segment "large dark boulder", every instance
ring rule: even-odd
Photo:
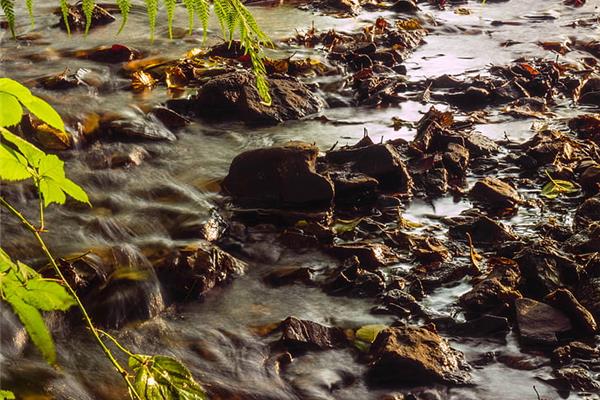
[[[329,205],[334,198],[334,186],[329,178],[316,172],[316,161],[319,150],[315,145],[299,142],[291,142],[281,146],[252,150],[243,153],[234,158],[230,167],[229,173],[222,183],[222,187],[225,193],[233,197],[236,202],[246,205],[264,206],[281,208],[286,207]]]
[[[212,119],[217,118],[232,120],[240,120],[248,123],[265,125],[274,124],[288,120],[296,120],[317,112],[321,109],[322,105],[320,98],[306,85],[294,78],[283,75],[275,75],[267,79],[273,104],[267,105],[263,103],[256,87],[254,75],[249,72],[237,71],[216,76],[199,88],[197,94],[191,99],[193,111],[203,117]]]

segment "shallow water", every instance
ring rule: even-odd
[[[392,129],[392,117],[416,122],[431,105],[409,101],[392,108],[335,108],[322,111],[330,120],[345,122],[338,125],[312,120],[290,122],[273,127],[255,129],[239,124],[208,124],[198,120],[177,133],[177,141],[139,144],[152,155],[138,167],[96,171],[84,160],[101,145],[62,153],[69,175],[89,192],[94,209],[70,207],[55,209],[48,214],[49,241],[56,254],[64,255],[94,247],[123,246],[135,254],[139,246],[155,243],[170,246],[179,242],[170,237],[169,223],[172,215],[207,216],[221,197],[210,188],[210,182],[226,175],[230,161],[243,150],[296,140],[316,143],[323,150],[335,144],[350,144],[361,138],[365,128],[374,139],[413,138],[414,129]],[[271,251],[269,260],[252,262],[247,274],[226,287],[213,290],[204,301],[174,306],[150,321],[122,329],[114,334],[136,350],[172,354],[185,361],[199,380],[240,394],[242,399],[375,399],[394,390],[367,388],[360,378],[365,369],[348,350],[312,353],[297,358],[280,376],[266,360],[273,337],[259,337],[251,328],[279,321],[290,315],[351,329],[370,323],[391,323],[391,317],[371,315],[371,300],[327,296],[318,289],[296,285],[270,289],[260,280],[266,271],[288,265],[330,265],[336,262],[320,254],[298,254],[265,246],[257,252]],[[575,34],[580,39],[600,36],[600,26],[570,28],[573,20],[598,17],[598,2],[589,0],[583,8],[568,8],[558,1],[514,1],[482,4],[474,2],[464,4],[473,14],[465,16],[422,6],[438,26],[406,62],[409,80],[445,74],[476,74],[491,64],[505,63],[522,56],[555,56],[535,44],[540,40],[564,40]],[[81,67],[90,68],[103,83],[98,91],[79,88],[64,92],[36,91],[57,108],[68,121],[98,110],[106,111],[142,108],[168,99],[166,89],[159,87],[144,97],[122,89],[127,86],[114,66],[59,56],[66,50],[118,43],[138,48],[150,56],[174,58],[201,44],[201,35],[170,41],[162,38],[166,31],[164,18],[160,20],[157,39],[153,47],[148,42],[145,14],[134,11],[124,32],[115,38],[116,24],[96,29],[86,38],[77,34],[70,38],[53,26],[58,19],[49,5],[36,6],[36,27],[30,31],[24,9],[18,9],[20,23],[18,30],[34,39],[11,42],[6,31],[0,31],[0,74],[22,81]],[[67,330],[65,322],[53,317],[62,370],[56,371],[44,364],[34,350],[26,346],[22,332],[0,350],[2,388],[14,389],[22,398],[113,399],[124,395],[118,378],[84,332]],[[543,381],[551,371],[546,360],[531,371],[516,370],[497,362],[472,369],[476,386],[463,388],[437,388],[438,399],[535,399],[534,385],[541,396],[553,399],[560,396],[553,387]],[[354,31],[379,16],[393,13],[365,13],[355,18],[332,18],[284,5],[277,7],[252,7],[259,23],[275,41],[293,35],[295,29],[307,29],[313,22],[317,28]],[[416,199],[406,206],[406,217],[429,226],[440,226],[439,217],[454,216],[471,207],[467,199],[457,202],[449,195],[431,202]],[[464,352],[471,363],[482,358],[485,353],[520,354],[517,340],[511,333],[505,340],[450,338],[454,346]],[[525,140],[532,135],[532,119],[517,120],[500,116],[488,124],[477,125],[476,129],[493,139]],[[36,261],[39,257],[32,240],[3,213],[1,242],[14,256]],[[450,314],[457,298],[471,287],[466,280],[434,291],[422,303],[436,312]],[[539,221],[539,213],[526,209],[509,221],[523,230]],[[10,189],[22,209],[34,202],[27,190]],[[274,54],[308,55],[312,51],[302,48],[285,48]],[[585,111],[570,109],[568,104],[556,110],[561,119]],[[218,43],[218,30],[213,22],[207,44]],[[104,143],[103,149],[127,147],[132,144]],[[492,21],[511,21],[519,25],[491,25]],[[509,40],[520,43],[507,47],[499,45]],[[582,56],[576,51],[563,58]],[[18,323],[10,325],[18,332]]]

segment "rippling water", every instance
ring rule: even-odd
[[[87,161],[96,152],[130,148],[133,144],[105,143],[62,153],[70,177],[87,189],[95,208],[66,207],[52,210],[48,216],[48,239],[56,254],[65,255],[91,248],[119,246],[131,254],[136,263],[145,263],[138,247],[156,244],[168,246],[184,243],[171,238],[173,220],[180,217],[204,218],[221,198],[211,188],[210,182],[224,176],[233,157],[245,150],[295,140],[314,142],[323,149],[357,141],[366,127],[373,138],[386,140],[399,137],[411,139],[414,132],[405,128],[395,132],[390,126],[392,116],[415,122],[430,105],[409,101],[388,109],[342,108],[324,110],[328,119],[346,122],[339,126],[312,120],[291,122],[268,128],[249,128],[240,124],[208,124],[198,120],[177,133],[177,141],[140,144],[151,156],[138,167],[104,170],[92,169]],[[186,361],[200,381],[223,389],[223,398],[259,399],[377,399],[387,390],[366,388],[360,377],[365,367],[357,362],[348,350],[312,353],[297,358],[282,377],[276,373],[273,361],[267,360],[271,338],[256,336],[251,328],[279,321],[290,315],[351,329],[369,323],[389,323],[391,318],[370,315],[371,301],[326,296],[320,289],[295,286],[269,289],[259,278],[268,270],[287,265],[335,263],[320,254],[300,256],[267,244],[255,251],[269,255],[270,260],[252,263],[247,274],[226,287],[212,291],[204,301],[171,307],[152,320],[115,332],[126,343],[143,352],[168,352]],[[64,92],[36,91],[59,110],[67,121],[98,111],[136,111],[168,99],[167,91],[159,87],[149,95],[138,95],[124,89],[129,84],[118,75],[118,67],[61,56],[65,51],[115,43],[136,47],[151,56],[174,58],[201,44],[201,34],[170,41],[162,38],[166,31],[164,18],[159,21],[159,38],[150,46],[144,13],[134,11],[124,32],[115,38],[116,24],[96,29],[87,37],[76,34],[69,38],[53,25],[58,21],[50,6],[39,4],[36,9],[36,28],[29,28],[25,11],[20,7],[19,30],[27,39],[11,42],[6,31],[0,31],[0,74],[24,81],[83,67],[90,68],[101,83],[98,89],[78,88]],[[576,19],[598,16],[598,1],[590,1],[580,9],[567,8],[558,1],[466,2],[472,14],[467,16],[422,7],[439,25],[406,63],[410,80],[447,74],[475,74],[490,64],[505,63],[522,56],[549,56],[536,42],[540,40],[564,40],[574,35],[581,39],[600,36],[599,26],[575,29],[569,26]],[[1,307],[3,324],[0,377],[4,388],[13,388],[25,399],[116,399],[124,395],[118,378],[84,331],[71,331],[58,315],[49,317],[57,336],[61,369],[55,371],[42,362],[35,351],[26,346],[26,338],[11,314]],[[557,398],[556,391],[537,377],[547,378],[551,370],[545,361],[533,371],[519,371],[497,363],[473,370],[476,386],[465,388],[439,388],[438,395],[448,399],[535,399],[534,384],[542,397]],[[356,18],[333,18],[299,10],[286,4],[276,7],[253,7],[257,21],[276,40],[291,36],[296,28],[307,29],[313,22],[317,28],[354,31],[384,13],[365,13]],[[456,202],[449,196],[430,203],[417,199],[407,207],[406,216],[429,225],[440,225],[436,217],[457,215],[471,206],[467,200]],[[450,338],[455,346],[464,351],[469,361],[478,360],[486,351],[521,356],[516,339],[511,334],[504,340]],[[1,244],[16,256],[37,262],[39,255],[32,240],[3,213]],[[477,125],[477,129],[493,139],[527,140],[533,120],[498,119],[499,123]],[[452,314],[454,301],[470,287],[467,281],[438,289],[424,300],[424,305],[440,313]],[[26,187],[2,188],[24,208],[31,208],[35,201]],[[514,219],[524,228],[536,222],[536,212],[524,210]],[[274,53],[306,55],[312,51],[301,48],[284,48]],[[213,22],[208,44],[217,43],[219,33]],[[567,117],[579,111],[564,107],[558,109],[559,117]],[[518,25],[492,25],[492,21],[510,21]],[[520,42],[508,48],[499,45],[509,40]],[[181,21],[188,21],[181,11]]]

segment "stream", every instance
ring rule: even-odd
[[[374,400],[393,399],[392,393],[412,393],[415,399],[600,399],[600,394],[558,390],[552,383],[552,367],[545,353],[523,348],[514,329],[505,336],[472,338],[444,334],[454,349],[462,351],[471,366],[472,384],[465,386],[431,385],[394,388],[368,385],[362,377],[368,368],[350,348],[300,354],[280,373],[273,365],[270,347],[277,334],[256,334],[265,326],[293,317],[351,330],[369,324],[393,324],[395,316],[372,314],[373,299],[330,296],[320,289],[297,283],[273,288],[262,277],[278,268],[308,266],[321,271],[341,263],[336,259],[317,250],[296,251],[279,244],[276,231],[258,224],[240,255],[248,264],[247,272],[226,285],[211,290],[202,300],[164,305],[158,280],[151,272],[144,287],[158,314],[147,321],[125,324],[111,332],[128,347],[147,354],[169,354],[185,362],[199,382],[213,389],[214,399],[305,399],[309,400],[348,399]],[[397,139],[412,140],[416,130],[407,125],[392,129],[392,117],[415,123],[430,109],[432,103],[409,100],[388,107],[346,106],[323,109],[321,119],[309,118],[266,127],[253,127],[237,122],[210,122],[198,118],[175,132],[176,141],[100,141],[87,145],[74,134],[74,149],[56,152],[65,162],[68,176],[88,191],[93,208],[72,204],[48,209],[46,238],[54,254],[65,257],[92,249],[117,248],[126,262],[147,268],[147,250],[183,246],[195,241],[175,234],[180,221],[203,222],[226,202],[213,183],[227,175],[231,161],[241,152],[298,140],[315,144],[322,150],[353,144],[362,138],[366,130],[375,143]],[[193,48],[221,43],[218,24],[212,19],[206,44],[199,29],[191,36],[178,35],[185,30],[186,10],[177,10],[174,41],[166,39],[166,17],[160,12],[155,43],[149,44],[146,14],[135,7],[123,32],[115,37],[118,22],[93,29],[87,37],[75,32],[70,38],[58,27],[53,5],[39,3],[35,9],[35,28],[30,26],[24,4],[17,5],[19,39],[15,43],[6,29],[0,30],[0,75],[29,84],[42,77],[87,67],[95,84],[58,92],[37,87],[33,92],[49,101],[67,122],[82,120],[96,111],[122,113],[144,124],[143,112],[171,98],[163,85],[142,93],[132,92],[118,65],[67,56],[69,52],[117,43],[143,51],[145,57],[178,58]],[[560,56],[541,47],[537,42],[600,39],[600,1],[589,0],[581,8],[570,7],[557,0],[451,2],[443,11],[429,3],[418,3],[430,33],[404,62],[409,83],[445,74],[474,78],[493,65],[508,64],[520,57],[557,58],[564,62],[585,56],[577,50]],[[119,378],[85,330],[61,315],[47,314],[58,349],[58,368],[49,367],[30,344],[16,317],[3,304],[1,311],[0,381],[2,388],[14,391],[19,399],[119,399],[127,396]],[[354,17],[337,17],[291,4],[249,6],[262,29],[277,43],[309,29],[357,32],[381,16],[392,19],[399,14],[391,11],[364,11]],[[474,206],[469,198],[445,194],[434,199],[416,198],[406,201],[403,216],[445,242],[448,228],[440,219],[459,215]],[[513,118],[491,108],[488,117],[472,127],[491,139],[523,142],[534,136],[538,118]],[[34,240],[7,213],[1,212],[0,243],[14,257],[38,266],[44,262]],[[453,318],[460,311],[455,302],[473,287],[469,276],[431,290],[420,303],[437,318]],[[539,207],[522,208],[504,220],[520,235],[532,235],[543,213]],[[135,150],[145,154],[142,164],[110,169],[100,169],[95,162],[100,155]],[[3,184],[2,192],[34,219],[36,198],[27,185]],[[557,127],[576,115],[599,112],[597,106],[575,106],[566,101],[551,109],[556,115],[544,122]],[[291,44],[267,51],[271,57],[323,57],[317,50]],[[309,77],[307,81],[327,86],[334,77]],[[474,173],[465,178],[469,187],[482,175]],[[595,24],[573,26],[574,22],[596,20]],[[450,109],[449,104],[435,102],[438,110]],[[469,11],[468,16],[454,12],[459,6]],[[405,261],[390,268],[411,268]],[[561,219],[572,218],[550,209]],[[114,307],[128,307],[125,299]],[[526,197],[538,196],[533,189]]]

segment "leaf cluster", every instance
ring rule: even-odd
[[[152,400],[205,400],[208,398],[203,389],[194,379],[190,371],[181,363],[175,359],[170,357],[157,355],[153,356],[136,354],[129,357],[129,366],[135,374],[134,383],[135,390],[145,399]]]
[[[42,312],[47,311],[65,311],[76,304],[75,300],[61,284],[53,280],[44,278],[30,267],[19,261],[13,262],[4,250],[0,248],[0,297],[9,304],[22,323],[32,341],[49,363],[53,365],[56,361],[56,352],[52,336],[43,319]]]
[[[64,162],[55,155],[49,155],[25,140],[3,128],[19,123],[23,113],[23,106],[45,123],[64,132],[64,123],[56,111],[45,101],[33,95],[26,87],[15,81],[8,78],[0,78],[0,135],[2,139],[0,143],[0,179],[8,181],[18,181],[32,179],[43,199],[45,208],[52,203],[64,204],[68,195],[78,201],[89,204],[88,196],[83,189],[65,176]]]

